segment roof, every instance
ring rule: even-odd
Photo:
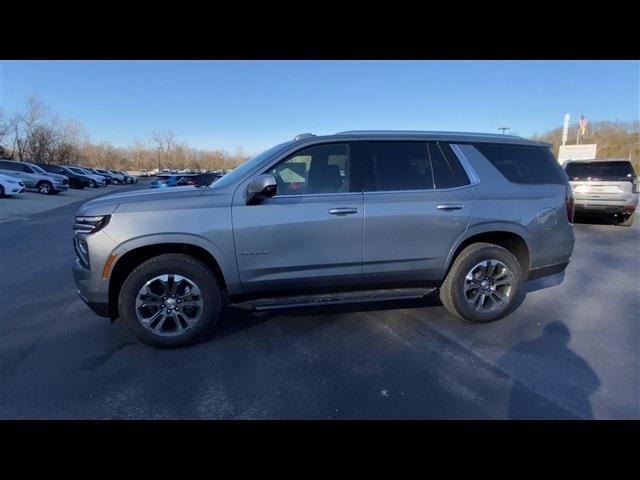
[[[454,142],[468,142],[501,143],[552,147],[549,143],[525,139],[521,137],[512,135],[470,132],[428,131],[400,130],[352,130],[348,131],[344,131],[331,135],[316,136],[308,133],[297,135],[294,140],[301,141],[315,139],[320,139],[333,138],[341,136],[347,137],[368,138],[383,138],[396,139],[403,138],[410,139],[438,140]]]

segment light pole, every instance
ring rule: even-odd
[[[158,172],[159,174],[161,170],[160,165],[160,156],[159,154],[161,147],[157,147],[157,156],[158,168]]]
[[[506,130],[508,130],[511,128],[509,127],[499,127],[498,130],[502,130],[502,134],[504,135]]]

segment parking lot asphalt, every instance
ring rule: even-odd
[[[104,419],[510,419],[524,418],[575,419],[640,419],[640,241],[640,223],[628,228],[604,224],[576,223],[576,249],[567,273],[527,283],[519,308],[508,317],[488,325],[470,325],[450,317],[434,295],[424,300],[254,314],[232,309],[226,311],[217,332],[205,343],[178,350],[156,350],[136,343],[121,323],[97,317],[77,298],[71,272],[73,258],[71,223],[79,203],[75,203],[0,224],[0,419]]]

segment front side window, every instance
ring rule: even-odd
[[[432,168],[428,155],[427,144],[423,142],[371,142],[371,149],[375,179],[375,186],[377,191],[423,190],[434,189],[434,182]]]
[[[348,143],[316,145],[302,149],[273,167],[267,172],[275,176],[277,183],[277,195],[294,195],[317,194],[345,193],[350,191],[350,183],[351,163]]]

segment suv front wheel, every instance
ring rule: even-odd
[[[475,243],[465,248],[454,261],[452,266],[440,289],[440,299],[447,310],[458,317],[467,321],[477,323],[484,323],[494,321],[508,314],[513,306],[522,284],[522,271],[518,261],[511,252],[497,245],[486,243]]]
[[[123,284],[119,298],[119,310],[121,317],[136,338],[143,343],[155,347],[164,348],[179,347],[197,342],[209,334],[219,319],[221,310],[221,294],[215,275],[205,264],[193,257],[183,254],[165,254],[154,257],[135,268]]]

